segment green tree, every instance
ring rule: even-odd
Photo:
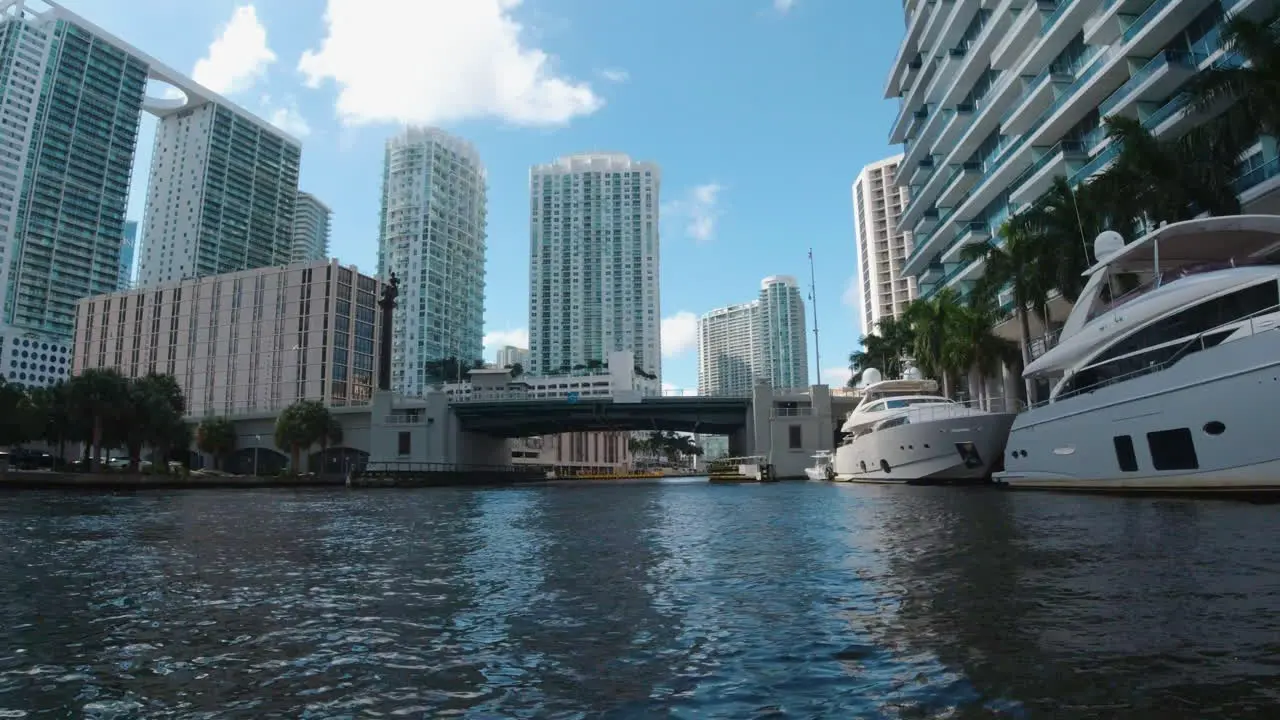
[[[157,457],[167,458],[174,438],[173,427],[183,424],[186,402],[180,387],[172,376],[152,373],[142,377],[126,380],[127,400],[119,407],[119,437],[128,449],[130,470],[136,471],[144,445],[152,447]]]
[[[1188,86],[1195,111],[1211,113],[1228,103],[1232,103],[1222,120],[1244,132],[1249,129],[1280,138],[1280,23],[1280,14],[1274,13],[1269,17],[1258,22],[1240,15],[1232,15],[1223,26],[1221,38],[1225,53],[1239,57],[1244,63],[1219,63],[1193,77]]]
[[[861,349],[852,352],[848,358],[851,376],[847,386],[855,387],[860,381],[865,370],[875,368],[887,379],[900,378],[905,370],[905,362],[911,355],[914,344],[914,336],[910,325],[907,321],[888,316],[877,322],[875,333],[860,337]]]
[[[125,378],[116,370],[95,368],[86,370],[72,378],[69,384],[68,410],[73,416],[77,415],[87,419],[90,428],[89,437],[90,460],[89,467],[92,472],[98,472],[104,436],[108,426],[117,422],[122,414],[122,408],[128,407],[130,400],[129,386]]]
[[[951,336],[954,324],[961,315],[962,306],[958,292],[951,288],[942,288],[930,298],[915,300],[907,308],[903,316],[911,326],[914,338],[913,356],[919,369],[927,376],[940,378],[943,395],[950,398],[953,385],[952,380],[954,376],[965,369],[961,359],[957,358]]]
[[[15,447],[31,440],[30,414],[31,406],[28,396],[21,386],[10,384],[0,377],[0,447]]]
[[[511,372],[512,379],[516,379],[524,374],[524,369],[521,363],[517,362],[510,365],[506,366]]]
[[[1000,315],[990,294],[971,294],[968,299],[968,304],[962,305],[954,315],[948,339],[950,346],[948,354],[958,366],[976,371],[978,386],[972,389],[983,409],[989,409],[987,402],[988,392],[987,384],[988,378],[999,376],[1002,366],[1017,367],[1018,345],[996,335],[993,329],[1000,321]],[[1014,406],[1010,403],[1003,411],[1012,411]]]
[[[196,432],[196,446],[200,451],[212,456],[215,469],[222,469],[226,458],[236,449],[237,435],[233,421],[224,417],[208,417],[200,422]]]
[[[303,451],[325,440],[332,426],[332,419],[328,410],[323,404],[317,401],[303,400],[290,405],[278,416],[274,436],[274,440],[277,447],[289,449],[293,474],[300,474],[300,459]]]

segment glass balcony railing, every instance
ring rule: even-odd
[[[1262,165],[1252,169],[1239,177],[1233,182],[1237,194],[1241,194],[1280,174],[1280,157],[1276,157]]]
[[[1050,148],[1039,158],[1021,173],[1009,184],[1009,188],[1015,190],[1038,172],[1043,169],[1060,156],[1066,153],[1083,153],[1087,151],[1082,140],[1062,140]]]
[[[1065,13],[1077,0],[1060,0],[1056,8],[1043,20],[1042,24],[1041,35],[1047,35],[1052,28],[1062,17]]]
[[[1153,58],[1119,88],[1099,106],[1099,116],[1106,117],[1116,105],[1157,72],[1169,66],[1180,66],[1193,70],[1207,57],[1192,52],[1170,49],[1162,52]]]
[[[1173,0],[1156,0],[1122,33],[1122,39],[1124,44],[1128,43],[1140,32],[1157,16],[1172,4]]]
[[[1094,158],[1069,178],[1068,183],[1074,188],[1089,178],[1114,159],[1119,156],[1120,148],[1119,144],[1111,144],[1098,153]]]

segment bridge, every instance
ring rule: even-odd
[[[687,397],[644,397],[634,402],[621,402],[611,397],[531,399],[526,398],[474,398],[469,401],[450,403],[462,431],[506,438],[525,437],[566,432],[602,430],[626,431],[667,430],[719,435],[732,435],[748,427],[753,409],[752,397],[693,396]]]

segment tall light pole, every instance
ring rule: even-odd
[[[811,288],[810,297],[812,308],[814,325],[813,330],[815,341],[815,357],[816,373],[814,379],[815,383],[821,383],[821,369],[819,339],[819,331],[816,296],[816,277],[814,269],[813,253],[810,247],[808,254],[811,273]]]

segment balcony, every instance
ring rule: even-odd
[[[985,207],[1010,185],[1033,161],[1032,146],[1024,136],[1013,143],[999,156],[987,165],[984,177],[957,206],[957,219],[963,221],[971,220],[976,213]]]
[[[940,256],[942,263],[954,263],[959,262],[963,249],[973,245],[984,244],[990,241],[991,235],[988,223],[977,221],[965,224],[960,233]]]
[[[914,186],[922,185],[933,175],[935,167],[935,159],[932,155],[926,157],[919,161],[908,177],[908,181],[909,185]]]
[[[1056,0],[1036,0],[1023,7],[1013,20],[1012,25],[1003,36],[991,56],[991,67],[1000,70],[1012,70],[1026,48],[1030,47],[1042,28],[1044,21],[1057,7]]]
[[[1086,44],[1101,46],[1113,45],[1121,38],[1124,23],[1130,21],[1144,10],[1151,0],[1104,0],[1099,10],[1084,23],[1083,38]]]
[[[935,147],[946,148],[953,146],[961,136],[971,118],[974,109],[971,104],[964,103],[949,111],[942,129],[935,143]]]
[[[1054,67],[1048,67],[1039,76],[1022,78],[1024,93],[1001,121],[1001,133],[1005,135],[1021,135],[1031,128],[1033,124],[1052,104],[1057,94],[1072,83],[1074,79],[1070,72],[1061,71]]]
[[[936,0],[922,31],[919,45],[922,49],[929,50],[931,55],[937,55],[932,50],[935,43],[940,37],[942,29],[950,18],[957,3],[953,0]]]
[[[1042,146],[1054,143],[1083,118],[1123,82],[1127,71],[1124,58],[1116,48],[1109,48],[1099,54],[1071,85],[1062,91],[1047,110],[1043,113],[1039,122],[1030,132],[1032,145]]]
[[[960,63],[954,78],[939,102],[946,107],[955,106],[966,98],[972,89],[976,80],[987,70],[986,59],[1012,21],[1012,14],[1010,10],[1014,0],[1001,0],[999,7],[994,11],[980,34],[967,48],[964,61]]]
[[[938,227],[940,216],[938,209],[934,208],[929,210],[924,213],[921,219],[912,229],[913,235],[918,238],[928,236]]]
[[[1236,180],[1236,190],[1239,194],[1242,206],[1247,213],[1266,214],[1280,214],[1280,175],[1280,157],[1273,157],[1270,161],[1246,173]]]
[[[1039,35],[1031,49],[1022,60],[1022,67],[1034,70],[1051,64],[1070,43],[1079,32],[1089,16],[1095,12],[1103,0],[1060,0],[1054,10],[1044,18]]]
[[[1121,39],[1127,55],[1151,57],[1157,53],[1202,12],[1216,0],[1156,0],[1122,32]]]
[[[976,162],[967,162],[955,168],[944,187],[937,200],[937,205],[943,207],[954,207],[974,185],[981,176],[982,172],[981,164]]]
[[[1099,152],[1095,153],[1090,161],[1070,176],[1068,182],[1074,188],[1107,169],[1114,160],[1119,156],[1120,148],[1119,144],[1109,144]]]
[[[1138,103],[1156,101],[1168,96],[1195,74],[1199,58],[1186,51],[1166,50],[1142,65],[1125,84],[1118,89],[1099,106],[1100,116],[1121,115],[1134,118],[1138,117]],[[1128,63],[1138,63],[1136,59],[1129,59]]]
[[[1051,186],[1056,177],[1071,177],[1089,158],[1082,142],[1075,140],[1063,140],[1047,150],[1010,185],[1011,189],[1010,200],[1012,204],[1019,206],[1033,201],[1045,193]]]
[[[927,87],[938,67],[938,61],[936,58],[928,62],[921,73],[912,84],[900,101],[900,111],[891,129],[890,138],[890,143],[901,143],[911,136],[913,131],[918,129],[916,125],[927,118],[927,109],[924,103],[923,90]]]
[[[918,285],[927,285],[936,283],[944,278],[945,275],[943,266],[939,262],[928,266],[920,275],[918,279]]]
[[[972,0],[961,0],[954,3],[939,31],[936,41],[930,46],[931,54],[939,56],[944,48],[954,48],[962,39],[966,30],[976,16],[981,4]]]
[[[943,278],[942,285],[948,287],[959,289],[962,284],[975,282],[983,276],[985,269],[985,262],[982,260],[976,260],[970,263],[963,263],[951,271]]]

